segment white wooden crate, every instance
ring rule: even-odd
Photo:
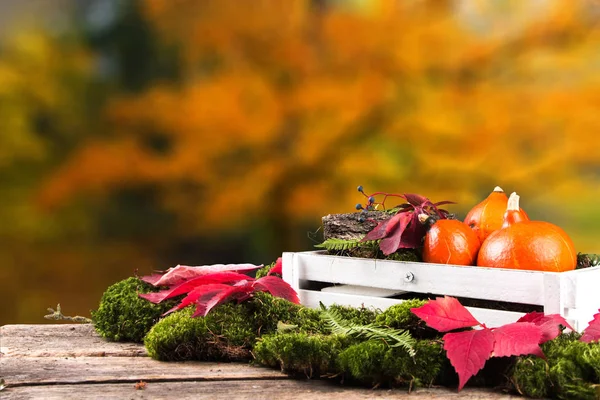
[[[562,314],[577,332],[584,329],[600,307],[600,266],[560,273],[446,265],[414,262],[403,262],[327,255],[325,251],[283,253],[283,277],[298,293],[302,304],[317,308],[320,302],[326,305],[335,304],[372,307],[383,309],[405,300],[388,298],[395,294],[405,292],[452,296],[542,306],[546,314]],[[515,321],[525,313],[494,309],[467,307],[474,316],[490,328]],[[316,291],[314,282],[320,282],[327,287]]]

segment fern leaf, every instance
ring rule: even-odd
[[[362,242],[361,239],[349,239],[329,238],[322,243],[314,246],[317,248],[321,248],[330,251],[341,251],[348,250],[359,247],[374,245],[379,241],[368,241]]]
[[[410,334],[409,330],[400,330],[384,327],[380,327],[371,325],[363,326],[364,331],[364,335],[370,339],[384,340],[391,347],[403,347],[408,354],[414,357],[415,353],[414,349],[415,339]]]
[[[344,319],[337,310],[328,309],[320,302],[321,310],[321,316],[333,334],[343,335],[348,336],[353,335],[357,337],[363,336],[369,339],[379,340],[383,340],[391,347],[402,347],[407,351],[409,355],[414,356],[415,354],[414,346],[416,342],[408,330],[401,330],[378,326],[373,324],[361,325],[353,323]]]

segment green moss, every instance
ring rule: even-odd
[[[512,375],[512,382],[518,392],[526,396],[534,398],[546,398],[549,393],[549,389],[548,385],[549,381],[549,367],[545,360],[537,357],[518,357],[516,361]]]
[[[299,331],[310,333],[326,333],[326,328],[321,320],[319,311],[296,304],[290,302],[282,298],[276,297],[264,292],[256,293],[253,299],[245,305],[252,311],[252,316],[255,325],[261,334],[266,334],[275,332],[279,321],[292,325],[297,325]]]
[[[441,344],[438,342],[426,340],[418,340],[414,347],[416,353],[414,358],[409,356],[407,352],[399,348],[390,348],[386,353],[384,359],[383,368],[385,371],[385,375],[391,377],[396,384],[409,385],[410,387],[429,386],[433,383],[440,374],[446,361],[446,356]]]
[[[250,358],[249,350],[254,342],[257,334],[252,323],[251,315],[247,308],[229,303],[217,307],[206,317],[191,318],[195,308],[190,307],[169,315],[153,326],[144,339],[144,343],[149,354],[152,358],[165,361],[196,360],[204,360],[208,361],[219,360],[242,360]]]
[[[371,386],[390,385],[427,386],[433,383],[440,374],[444,365],[446,358],[440,343],[435,341],[419,340],[415,346],[416,353],[413,359],[404,349],[396,347],[389,347],[385,342],[378,340],[370,340],[347,347],[338,357],[338,367],[354,380]]]
[[[406,300],[399,304],[394,305],[390,307],[376,317],[375,322],[376,324],[390,327],[396,329],[408,329],[413,337],[418,338],[433,338],[440,337],[439,332],[426,326],[425,322],[411,312],[411,308],[415,308],[420,307],[425,304],[428,300],[411,299],[413,300]]]
[[[336,373],[336,357],[352,340],[343,336],[334,335],[310,334],[303,332],[295,332],[267,335],[263,336],[255,345],[253,352],[257,362],[263,365],[271,367],[279,367],[284,371],[292,375],[300,374],[310,378],[319,376],[324,373]]]
[[[298,326],[298,331],[306,333],[323,333],[327,330],[320,318],[318,311],[294,304],[284,299],[275,297],[267,293],[256,293],[253,298],[241,304],[229,303],[216,307],[205,317],[190,318],[194,309],[191,307],[166,317],[155,325],[148,334],[144,342],[151,357],[161,360],[222,360],[227,361],[251,359],[250,350],[259,336],[276,332],[278,321]]]
[[[132,277],[116,283],[106,290],[101,299],[98,310],[92,311],[92,317],[95,328],[99,335],[109,340],[116,341],[125,341],[140,342],[153,325],[159,320],[161,315],[176,304],[174,301],[168,301],[157,305],[138,297],[138,293],[147,293],[159,290],[137,278]]]
[[[399,261],[418,262],[422,262],[422,258],[417,250],[413,249],[401,249],[389,255],[384,257],[385,258],[390,260]]]
[[[338,361],[338,367],[350,377],[359,382],[373,386],[379,385],[383,382],[390,382],[392,378],[382,366],[387,352],[390,348],[387,344],[379,340],[369,340],[351,346],[339,354]]]
[[[549,397],[561,399],[593,399],[600,398],[597,386],[600,382],[598,373],[600,362],[600,344],[589,344],[581,342],[578,334],[559,335],[559,338],[541,345],[547,357],[547,361],[531,356],[517,358],[511,377],[511,381],[519,392],[531,397]]]
[[[274,267],[275,263],[274,261],[273,263],[272,263],[261,268],[256,271],[256,273],[255,278],[258,279],[268,275],[268,272]]]

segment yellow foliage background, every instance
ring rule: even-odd
[[[355,187],[360,184],[369,192],[421,193],[435,201],[456,200],[453,210],[461,217],[497,185],[521,195],[522,205],[532,218],[550,221],[566,229],[581,252],[600,252],[600,210],[597,205],[600,177],[600,3],[593,1],[502,2],[469,0],[444,1],[212,0],[150,0],[113,2],[112,23],[99,34],[68,17],[60,28],[21,24],[0,35],[0,280],[3,287],[0,302],[14,306],[0,310],[0,323],[39,322],[45,308],[61,302],[65,311],[87,315],[108,285],[137,271],[144,273],[181,263],[236,262],[269,263],[283,251],[309,250],[314,243],[307,236],[319,228],[321,215],[353,211],[353,205],[363,200]]]

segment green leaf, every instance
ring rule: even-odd
[[[408,330],[393,329],[388,327],[378,326],[374,324],[360,325],[347,321],[335,309],[328,309],[320,302],[321,311],[322,309],[321,317],[330,329],[332,333],[345,336],[366,337],[367,339],[382,340],[391,347],[403,347],[411,357],[415,355],[414,345],[417,343]]]

